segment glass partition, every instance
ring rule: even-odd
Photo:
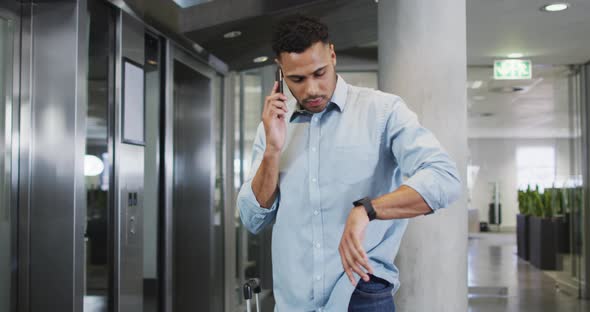
[[[235,152],[234,168],[235,178],[236,194],[242,184],[250,173],[250,166],[252,155],[252,146],[256,135],[256,131],[261,119],[263,103],[262,86],[262,78],[259,70],[242,72],[239,76],[239,81],[235,84],[236,90],[236,103]],[[259,239],[247,231],[240,220],[239,212],[236,208],[235,214],[236,222],[236,241],[237,269],[236,302],[241,303],[243,299],[240,286],[243,281],[249,278],[260,277],[259,272],[257,253],[259,246]]]
[[[85,233],[85,284],[84,311],[88,312],[101,311],[108,311],[110,286],[109,249],[109,221],[112,208],[110,204],[110,177],[112,161],[110,132],[109,113],[113,95],[109,91],[113,65],[114,41],[114,19],[111,9],[107,4],[97,1],[88,1],[90,24],[89,37],[88,76],[88,99],[85,168],[85,176],[87,199],[87,211]]]
[[[491,79],[491,68],[475,66],[468,68],[467,94],[468,100],[468,138],[470,169],[477,169],[474,174],[470,172],[469,214],[470,232],[487,232],[505,232],[514,233],[515,260],[523,261],[541,270],[554,281],[562,292],[576,296],[580,294],[584,284],[582,271],[584,238],[584,190],[586,186],[583,177],[586,166],[584,156],[585,141],[583,127],[584,116],[583,91],[580,66],[545,65],[534,65],[534,77],[528,80],[503,81]],[[499,182],[499,211],[495,212],[488,182]]]

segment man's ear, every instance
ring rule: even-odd
[[[336,66],[337,61],[336,54],[334,50],[334,45],[332,44],[329,45],[330,50],[330,54],[332,62],[333,62],[333,66]]]

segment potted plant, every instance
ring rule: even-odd
[[[529,260],[529,223],[530,213],[529,209],[530,203],[530,196],[531,190],[529,185],[526,191],[518,190],[518,202],[519,214],[517,214],[517,252],[518,256],[524,260]]]
[[[554,214],[552,200],[552,192],[548,189],[540,194],[538,185],[532,195],[533,201],[533,214],[530,219],[529,224],[529,253],[530,263],[542,270],[555,270],[557,266],[555,228],[552,218]]]

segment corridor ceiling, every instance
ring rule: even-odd
[[[273,25],[282,17],[296,12],[317,16],[329,26],[332,39],[338,52],[376,61],[377,51],[377,15],[378,3],[374,0],[237,0],[184,1],[197,4],[182,8],[171,0],[125,0],[126,4],[146,20],[175,33],[181,34],[217,57],[229,65],[231,70],[241,70],[267,64],[273,60],[270,42]],[[563,12],[549,13],[540,10],[541,6],[550,2],[541,0],[466,0],[467,17],[467,60],[469,65],[490,65],[493,60],[515,52],[523,53],[524,57],[532,59],[534,64],[575,64],[590,61],[590,41],[588,37],[590,30],[590,0],[570,0],[571,8]],[[226,39],[223,35],[231,31],[240,31],[242,36]],[[264,55],[270,57],[266,63],[254,63],[252,59]]]

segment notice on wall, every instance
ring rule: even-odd
[[[144,71],[141,66],[127,59],[124,59],[123,88],[123,143],[145,145],[145,131],[144,122],[145,118],[144,77]]]

